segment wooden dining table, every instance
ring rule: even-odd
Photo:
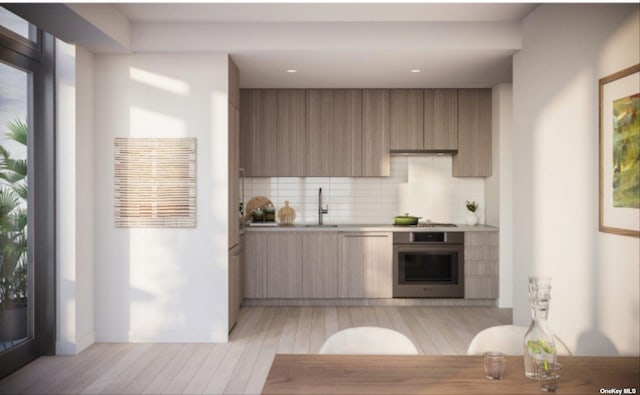
[[[342,355],[276,354],[261,394],[294,394],[298,395],[313,394],[400,394],[404,395],[417,394],[542,394],[538,381],[524,377],[523,356],[507,356],[503,378],[499,380],[490,380],[485,377],[482,356],[439,356],[428,355],[406,356],[382,355]],[[560,356],[557,361],[563,366],[557,394],[640,394],[640,357],[614,357]]]

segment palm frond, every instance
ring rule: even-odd
[[[28,136],[28,127],[26,123],[20,119],[16,118],[16,119],[10,122],[7,126],[9,131],[6,135],[6,137],[23,145],[27,146]]]

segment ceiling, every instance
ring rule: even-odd
[[[240,83],[243,88],[360,87],[380,88],[385,87],[489,87],[502,82],[512,82],[512,55],[520,49],[520,24],[522,19],[535,8],[536,4],[509,3],[301,3],[213,3],[179,4],[122,3],[116,5],[117,10],[132,22],[132,48],[137,52],[180,51],[220,51],[230,53],[241,71]],[[296,69],[297,73],[287,73],[288,69]]]
[[[457,88],[489,87],[512,80],[512,57],[521,47],[521,21],[538,5],[521,3],[421,3],[361,2],[305,3],[288,0],[284,3],[248,2],[182,3],[88,3],[44,4],[10,3],[6,7],[68,42],[80,45],[94,53],[229,53],[240,69],[240,87],[247,88],[436,88],[440,87]],[[286,72],[295,68],[295,73]]]
[[[115,5],[132,22],[413,22],[417,21],[424,22],[495,21],[520,21],[534,8],[536,4],[518,3],[475,3],[391,2],[361,2],[357,1],[345,2],[290,2],[270,3],[255,1],[251,2],[229,2],[180,4],[162,3],[124,3]]]

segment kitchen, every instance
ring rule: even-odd
[[[284,303],[357,303],[355,314],[366,315],[362,309],[370,300],[404,301],[393,297],[393,274],[384,278],[384,297],[342,296],[354,286],[341,287],[343,262],[356,262],[358,244],[343,237],[352,232],[394,233],[393,218],[406,212],[439,223],[456,223],[465,234],[465,260],[470,235],[496,234],[478,245],[483,252],[490,249],[491,265],[478,258],[478,272],[465,270],[464,276],[484,276],[490,285],[481,298],[408,299],[418,303],[474,303],[513,311],[506,321],[525,326],[531,320],[525,285],[530,274],[548,274],[554,279],[551,325],[578,355],[638,355],[638,239],[597,232],[597,80],[638,61],[637,8],[633,5],[520,5],[476,7],[457,5],[455,17],[434,5],[430,13],[407,6],[404,16],[362,12],[356,5],[328,13],[289,10],[261,21],[245,7],[229,8],[226,22],[192,6],[167,24],[169,5],[70,5],[67,16],[93,22],[84,36],[96,38],[92,47],[63,29],[68,20],[55,21],[25,4],[21,15],[58,32],[67,42],[58,42],[59,65],[68,95],[57,111],[75,121],[59,127],[61,137],[82,143],[59,146],[58,157],[69,161],[59,193],[70,201],[58,215],[73,226],[59,227],[60,254],[68,252],[72,258],[60,260],[58,317],[62,317],[57,332],[57,354],[77,354],[94,343],[179,342],[224,342],[244,337],[250,330],[238,325],[229,335],[230,268],[235,258],[237,207],[240,179],[233,181],[239,167],[245,168],[245,205],[253,196],[269,197],[278,212],[288,200],[296,214],[295,229],[246,227],[244,254],[267,260],[287,250],[295,258],[302,253],[324,262],[324,252],[335,252],[330,265],[334,289],[305,288],[304,270],[294,273],[293,288],[265,283],[241,281],[246,306]],[[364,104],[365,90],[389,90],[377,104],[391,108],[391,90],[421,90],[422,133],[428,126],[423,113],[431,89],[488,90],[491,115],[489,130],[491,172],[477,177],[456,177],[453,150],[412,154],[366,140],[364,150],[381,154],[377,175],[361,173],[374,165],[363,158],[346,173],[306,175],[357,155],[335,155],[332,161],[323,161],[307,148],[337,149],[359,145],[337,142],[345,133],[318,142],[277,135],[253,145],[241,138],[244,112],[243,91],[278,89],[332,91],[358,89]],[[197,227],[189,229],[114,229],[113,150],[114,137],[197,137]],[[309,121],[307,91],[301,100],[288,100],[316,129],[336,130],[325,123]],[[479,202],[479,225],[466,226],[466,200]],[[324,223],[338,227],[304,228],[318,222],[319,188],[323,193]],[[388,265],[393,265],[393,236],[377,256]],[[245,347],[259,347],[243,342],[230,344],[229,355],[238,362]],[[231,60],[238,66],[238,96],[232,97],[230,70]],[[238,129],[237,158],[230,153],[229,127]],[[246,160],[268,154],[258,169],[276,168],[261,175]],[[250,327],[260,322],[241,310],[238,318]],[[302,239],[313,232],[322,243],[311,246]],[[393,126],[393,120],[377,119],[371,124]],[[304,297],[305,289],[321,293],[322,297]],[[466,318],[457,316],[449,319],[472,327]],[[86,205],[75,205],[75,196],[83,197]],[[272,320],[291,318],[270,312]],[[214,21],[204,22],[198,15],[211,15]],[[287,174],[280,171],[296,168],[305,171]],[[309,263],[310,271],[328,267]],[[271,242],[267,237],[294,236]],[[446,338],[446,329],[433,331]],[[278,169],[280,159],[290,161]],[[250,37],[265,38],[252,43]]]
[[[245,304],[278,303],[282,304],[381,303],[386,298],[411,296],[405,289],[429,286],[429,291],[411,294],[420,297],[466,297],[466,305],[495,305],[498,294],[498,233],[496,227],[476,226],[476,218],[466,228],[447,223],[454,218],[459,225],[466,224],[466,199],[478,199],[484,207],[484,179],[479,176],[491,176],[491,90],[465,89],[346,89],[244,90],[240,92],[240,106],[244,112],[240,119],[240,163],[245,175],[240,190],[250,197],[245,218],[249,220],[245,240],[244,290]],[[268,220],[251,221],[251,215],[273,206],[281,208],[287,201],[290,207],[301,207],[295,223],[275,229],[265,225],[278,225],[274,215]],[[391,226],[396,213],[406,211],[426,215],[419,228]],[[398,278],[409,267],[413,268],[413,277]],[[455,300],[427,301],[430,305],[436,303],[455,304]],[[418,278],[431,275],[433,279],[420,282]],[[403,299],[402,304],[411,303],[411,299]],[[491,234],[478,235],[481,230]],[[431,234],[431,239],[420,239]]]

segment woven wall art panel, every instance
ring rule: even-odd
[[[115,138],[114,143],[115,160],[114,177],[115,182],[114,203],[114,225],[119,228],[187,228],[196,227],[196,157],[197,147],[195,138]]]

